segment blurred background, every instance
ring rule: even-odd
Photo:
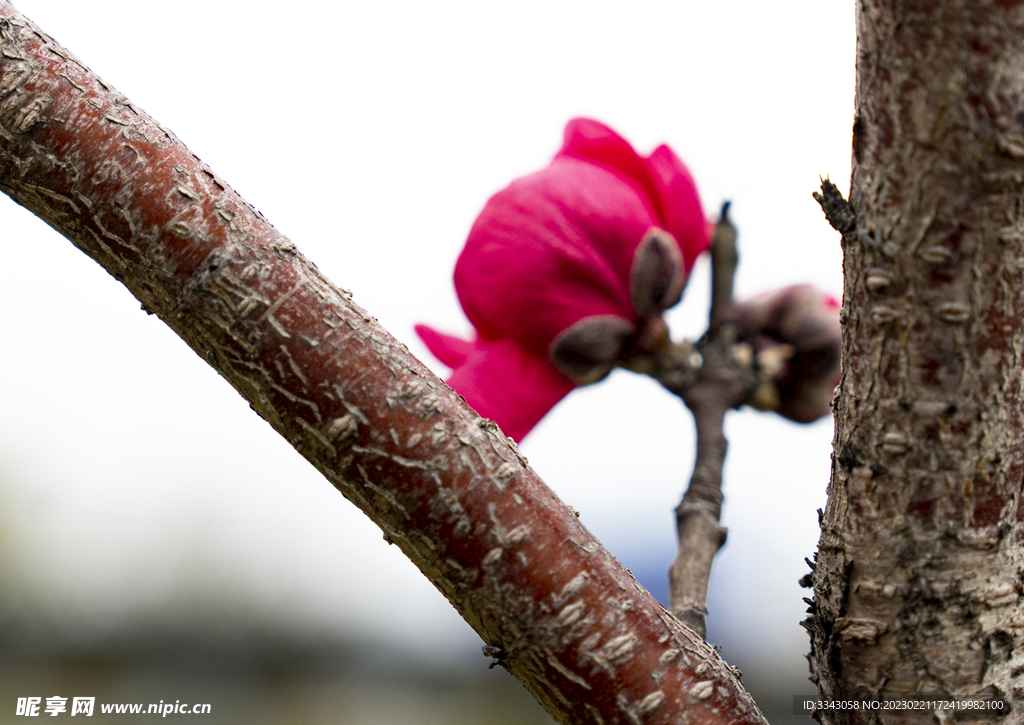
[[[522,0],[518,3],[261,1],[17,0],[16,6],[111,84],[169,128],[442,377],[447,373],[412,334],[417,321],[457,334],[470,331],[454,293],[450,275],[468,229],[487,198],[517,176],[540,169],[558,149],[565,121],[582,114],[610,124],[644,154],[667,141],[693,171],[709,216],[728,198],[741,236],[740,296],[806,280],[841,296],[841,249],[811,195],[824,175],[848,190],[855,61],[854,4],[801,0],[643,1]],[[413,566],[178,339],[107,274],[25,210],[0,197],[0,332],[0,723],[13,721],[18,696],[96,696],[98,702],[209,702],[209,723],[550,723],[525,690],[501,669],[489,670],[478,638]],[[735,667],[772,723],[794,723],[793,696],[809,697],[800,579],[817,542],[817,508],[824,505],[832,432],[831,420],[804,427],[747,410],[729,416],[724,519],[730,535],[712,574],[708,636]],[[693,462],[693,425],[683,405],[648,380],[619,371],[603,383],[573,392],[523,441],[522,450],[541,475],[657,598],[667,600],[666,571],[675,549],[674,511]],[[669,321],[675,336],[697,336],[707,321],[708,269],[702,261]]]

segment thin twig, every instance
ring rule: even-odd
[[[713,559],[726,539],[727,530],[719,522],[723,497],[721,491],[722,468],[728,443],[722,431],[725,410],[712,395],[708,405],[693,408],[697,432],[697,460],[689,486],[676,511],[679,548],[669,573],[670,587],[670,608],[677,617],[703,637],[707,634],[705,626],[707,589]]]
[[[696,346],[700,366],[687,385],[676,390],[694,415],[697,437],[697,451],[693,474],[688,488],[676,510],[679,550],[670,570],[670,607],[677,617],[701,635],[705,635],[707,587],[713,558],[726,540],[726,530],[719,522],[723,497],[721,492],[722,474],[727,445],[723,431],[724,413],[746,401],[757,387],[759,378],[751,347],[738,341],[735,303],[733,299],[733,279],[738,259],[736,249],[736,232],[727,215],[728,201],[723,207],[711,246],[712,264],[712,298],[709,331]]]

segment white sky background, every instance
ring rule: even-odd
[[[566,120],[582,114],[608,123],[644,154],[666,141],[691,167],[709,215],[728,197],[741,235],[740,296],[805,280],[842,295],[840,243],[811,196],[824,174],[848,188],[855,55],[854,4],[803,0],[694,2],[325,2],[77,0],[18,0],[15,5],[107,81],[166,126],[261,211],[330,277],[443,377],[447,372],[413,336],[416,321],[454,332],[469,332],[451,285],[451,272],[467,231],[488,197],[517,176],[540,169],[557,150]],[[112,626],[170,602],[239,608],[240,619],[283,618],[302,627],[375,632],[431,645],[480,646],[450,607],[382,535],[257,417],[240,397],[98,266],[21,208],[0,198],[0,304],[4,309],[0,363],[0,547],[41,614],[71,612],[67,627]],[[832,423],[802,427],[749,411],[730,415],[724,522],[731,534],[714,572],[710,634],[730,661],[767,660],[805,672],[800,578],[818,539],[815,509],[825,503]],[[538,472],[643,580],[667,569],[674,545],[673,511],[693,463],[693,424],[681,404],[649,382],[621,371],[603,384],[572,393],[521,446]],[[704,330],[708,268],[701,264],[670,323],[676,336]]]

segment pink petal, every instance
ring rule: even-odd
[[[592,119],[578,118],[571,120],[565,128],[563,146],[558,155],[574,158],[601,165],[630,181],[648,201],[652,206],[656,218],[663,220],[665,216],[664,201],[655,180],[652,176],[645,159],[639,156],[630,144],[610,128]]]
[[[465,398],[468,404],[480,415],[496,422],[505,434],[518,442],[538,423],[548,411],[575,387],[573,383],[556,371],[548,361],[530,354],[510,340],[505,339],[492,343],[482,343],[449,378],[448,384]]]
[[[484,339],[512,337],[533,354],[542,356],[556,335],[585,316],[610,313],[632,320],[636,319],[628,293],[628,275],[636,247],[656,219],[648,203],[633,186],[601,166],[560,156],[545,170],[518,180],[491,198],[474,225],[455,269],[455,285],[465,312]]]
[[[687,272],[691,270],[698,255],[708,249],[709,243],[708,230],[701,206],[695,183],[687,168],[668,146],[662,145],[657,148],[647,160],[647,165],[655,179],[664,212],[663,227],[675,237],[681,248]]]
[[[630,180],[649,201],[654,210],[659,225],[675,237],[681,248],[688,273],[692,268],[696,257],[708,248],[709,238],[695,182],[686,166],[667,145],[661,145],[648,157],[640,157],[628,142],[608,127],[592,119],[578,118],[570,121],[565,130],[563,147],[559,154],[600,164]]]
[[[475,347],[473,342],[438,332],[426,325],[418,324],[414,326],[414,330],[430,351],[439,361],[451,368],[455,368],[462,364],[469,355],[474,351]]]

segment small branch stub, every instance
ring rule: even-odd
[[[854,230],[856,223],[856,214],[850,203],[844,199],[839,189],[826,177],[821,183],[821,192],[813,192],[812,196],[820,204],[828,222],[831,226],[845,237]]]

